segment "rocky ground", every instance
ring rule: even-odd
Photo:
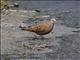
[[[54,60],[52,59],[57,60],[80,60],[80,19],[77,18],[79,17],[73,16],[72,12],[68,11],[54,12],[42,12],[38,13],[34,11],[15,10],[10,10],[12,11],[7,12],[7,14],[2,14],[1,19],[1,54],[2,60],[7,60],[5,59],[12,60],[20,60],[18,59],[23,60]],[[56,23],[54,28],[52,32],[49,34],[45,35],[43,39],[39,38],[34,38],[34,36],[35,34],[30,32],[24,31],[23,31],[19,28],[20,24],[24,23],[25,24],[30,25],[38,22],[43,21],[47,19],[50,19],[48,18],[41,18],[42,16],[46,16],[44,15],[50,16],[50,15],[57,18],[57,23]]]

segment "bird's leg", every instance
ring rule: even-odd
[[[37,39],[38,37],[38,36],[34,34],[34,38]]]
[[[39,39],[44,39],[44,36],[42,35],[38,36],[41,38]]]

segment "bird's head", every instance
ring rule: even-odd
[[[56,19],[54,18],[52,18],[51,21],[54,21],[52,22],[56,23]]]

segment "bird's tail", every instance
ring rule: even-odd
[[[22,29],[21,30],[27,31],[28,30],[27,27],[24,27],[20,26],[18,27]]]
[[[28,27],[24,27],[20,26],[18,27],[22,29],[21,30],[27,31],[31,31],[33,30],[29,29],[29,25]]]

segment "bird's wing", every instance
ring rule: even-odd
[[[35,25],[34,25],[28,28],[27,31],[36,32],[36,33],[39,32],[45,32],[49,30],[51,23],[49,22],[45,22],[47,23],[43,23]]]

